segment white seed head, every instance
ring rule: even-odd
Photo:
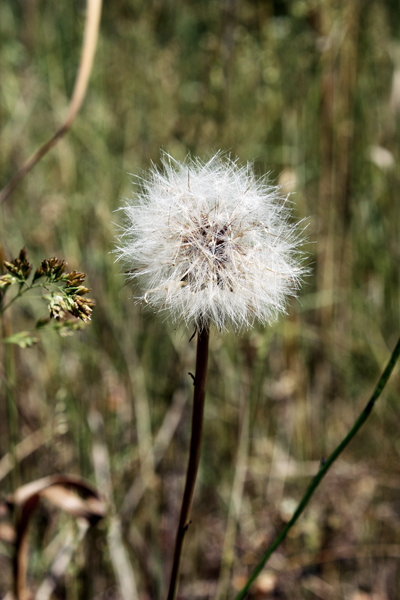
[[[257,321],[264,324],[273,322],[281,312],[285,312],[287,296],[295,296],[306,270],[301,261],[298,250],[302,228],[290,223],[290,211],[278,188],[270,185],[265,177],[258,180],[254,178],[251,164],[240,166],[238,162],[218,153],[207,162],[188,158],[181,164],[165,154],[162,159],[163,169],[153,167],[148,177],[143,179],[135,204],[128,204],[123,208],[126,218],[126,224],[119,239],[118,256],[126,265],[130,279],[136,281],[141,292],[137,300],[171,316],[175,323],[183,321],[200,329],[207,328],[213,323],[221,330],[231,327],[236,331],[247,329]]]

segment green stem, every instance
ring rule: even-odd
[[[32,286],[34,285],[30,285],[24,288],[22,287],[19,291],[5,306],[1,307],[0,312],[0,314],[3,314],[17,299],[21,297],[27,292],[37,287],[40,287],[40,285]],[[27,284],[22,284],[25,285]]]
[[[17,299],[21,297],[26,293],[34,289],[41,288],[47,291],[52,292],[45,286],[51,286],[57,291],[64,294],[66,297],[65,290],[61,287],[57,286],[56,283],[50,282],[45,283],[41,282],[36,284],[30,283],[32,284],[28,285],[26,283],[22,284],[27,286],[26,287],[22,287],[16,295],[4,306],[0,307],[0,314],[3,314]]]
[[[194,384],[193,411],[192,412],[192,428],[189,459],[187,470],[185,486],[176,538],[170,582],[167,600],[175,600],[178,589],[180,567],[184,538],[190,522],[190,514],[200,457],[202,429],[205,397],[208,360],[209,330],[204,330],[198,333],[196,363],[196,370]]]
[[[388,381],[400,354],[400,339],[399,339],[388,363],[369,401],[349,432],[324,463],[317,474],[313,479],[292,517],[283,530],[268,548],[259,562],[245,585],[236,596],[234,600],[242,600],[272,554],[285,538],[287,534],[296,522],[306,507],[314,492],[329,469],[363,425],[368,418],[377,400],[381,394]]]

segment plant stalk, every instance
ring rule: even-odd
[[[179,523],[176,536],[173,559],[173,563],[167,600],[175,600],[177,595],[181,560],[183,545],[186,532],[190,523],[190,514],[200,457],[202,431],[205,396],[208,359],[209,335],[209,330],[204,329],[198,333],[197,348],[192,417],[192,426],[189,458],[184,492],[182,502]]]
[[[296,522],[304,510],[312,496],[329,469],[363,425],[368,418],[377,400],[381,394],[388,381],[398,359],[400,355],[400,339],[399,339],[384,371],[381,376],[375,389],[367,404],[357,419],[349,432],[330,455],[327,460],[322,463],[319,471],[312,480],[291,519],[284,528],[267,549],[259,562],[254,569],[245,585],[236,596],[234,600],[242,600],[246,595],[250,587],[263,569],[267,561],[273,553],[285,538],[287,534]]]

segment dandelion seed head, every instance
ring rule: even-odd
[[[143,179],[135,203],[130,203],[123,207],[126,220],[117,250],[118,257],[125,263],[130,277],[141,291],[136,300],[170,316],[175,323],[184,322],[201,330],[215,324],[220,331],[231,327],[237,332],[251,327],[257,321],[263,324],[272,323],[280,314],[285,312],[288,297],[296,295],[306,270],[299,252],[302,227],[291,223],[290,211],[278,188],[269,184],[266,178],[255,179],[251,164],[242,167],[238,162],[218,153],[207,162],[188,158],[181,164],[165,154],[162,159],[162,169],[153,166],[148,176]]]

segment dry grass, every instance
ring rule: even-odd
[[[69,518],[43,503],[32,528],[29,576],[33,591],[38,589],[61,549],[82,537],[53,593],[54,599],[126,598],[136,586],[139,600],[164,598],[186,464],[188,443],[194,350],[189,331],[173,331],[166,323],[138,311],[111,255],[121,199],[132,195],[131,176],[158,160],[161,147],[180,160],[189,152],[204,157],[220,147],[244,161],[254,159],[257,173],[268,171],[292,192],[297,219],[310,215],[310,261],[313,271],[299,301],[273,329],[257,329],[242,337],[213,336],[202,461],[182,569],[181,598],[232,598],[268,543],[288,519],[320,462],[347,432],[371,392],[400,331],[399,242],[399,51],[400,9],[393,3],[374,0],[368,3],[290,2],[165,3],[124,0],[105,4],[94,69],[84,105],[68,135],[29,174],[1,208],[0,240],[8,260],[25,245],[36,264],[47,255],[67,259],[70,268],[84,271],[97,304],[90,327],[68,339],[50,333],[31,349],[1,347],[0,452],[1,493],[5,494],[34,479],[66,471],[96,482],[96,459],[110,466],[102,485],[113,505],[111,517],[84,535]],[[395,374],[370,420],[327,477],[302,518],[270,562],[252,593],[253,598],[377,600],[394,600],[400,596],[399,375]],[[83,3],[4,2],[0,5],[0,174],[2,186],[64,120],[78,64],[84,20]],[[43,305],[32,300],[14,308],[5,326],[16,332],[43,316]],[[10,588],[11,545],[0,543],[0,597]],[[116,567],[113,542],[121,553],[118,565],[128,565],[122,574]]]

